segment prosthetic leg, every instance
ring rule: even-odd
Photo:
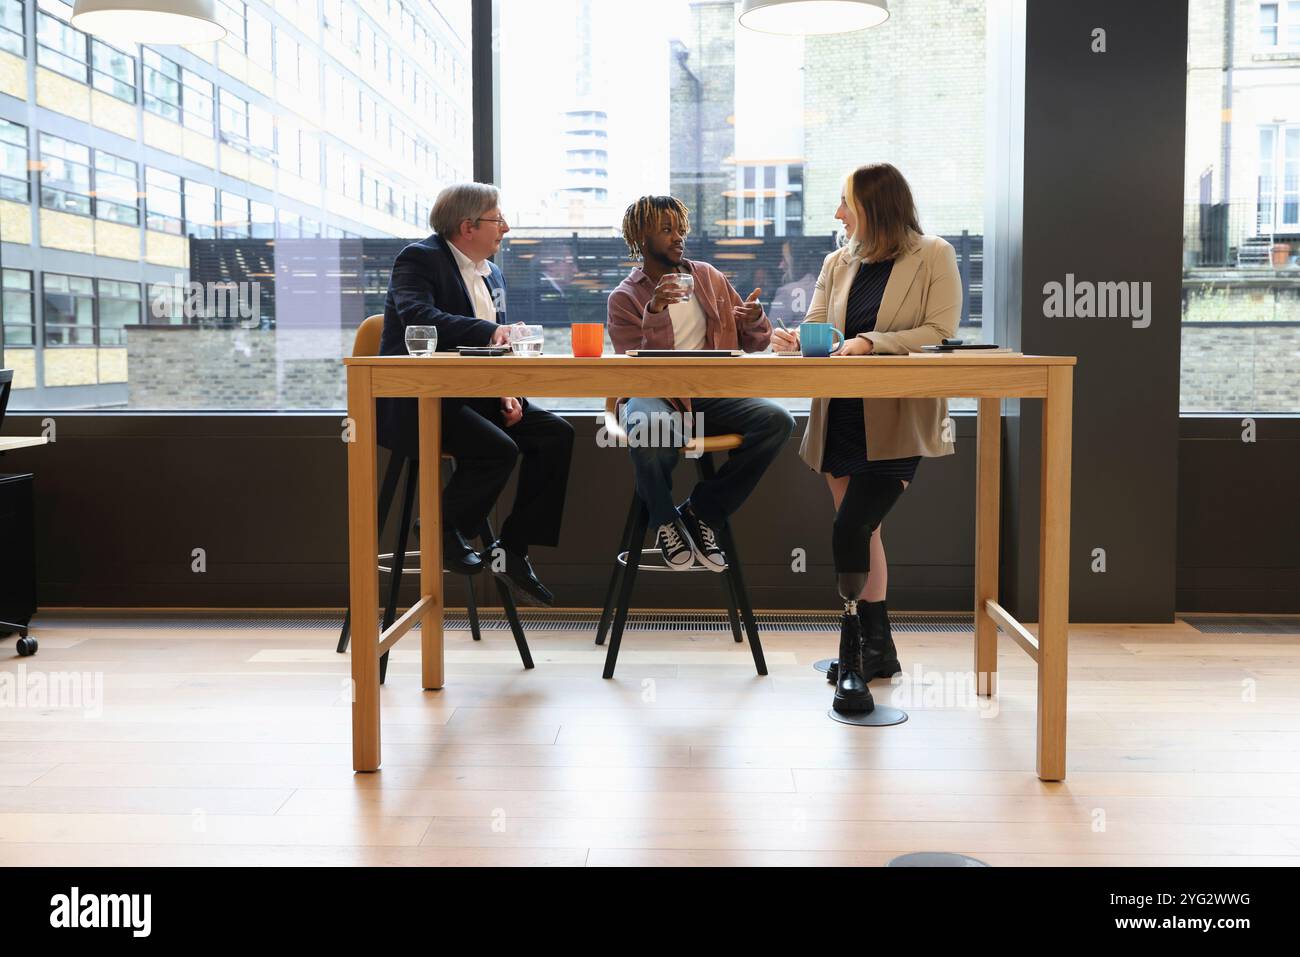
[[[870,567],[870,542],[872,535],[906,488],[901,480],[861,473],[851,477],[835,519],[832,542],[839,594],[844,602],[844,613],[841,623],[840,658],[830,664],[827,680],[836,686],[835,709],[838,713],[869,713],[874,706],[865,685],[873,678],[896,674],[899,670],[892,639],[887,639],[888,625],[884,602],[862,602],[861,615],[857,598],[865,586]]]
[[[840,596],[844,602],[844,610],[841,621],[841,631],[835,696],[832,709],[841,714],[863,714],[872,712],[875,706],[861,664],[863,632],[857,609],[857,598],[866,584],[867,572],[837,572],[837,584]]]

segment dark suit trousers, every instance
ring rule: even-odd
[[[506,429],[499,398],[442,400],[442,427],[443,451],[456,457],[456,469],[443,494],[443,527],[455,527],[468,537],[475,536],[500,495],[519,460],[519,476],[513,510],[500,528],[500,539],[509,550],[525,554],[529,545],[554,546],[558,543],[574,441],[574,427],[558,416],[530,404],[526,405],[521,421]]]

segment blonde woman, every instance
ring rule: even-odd
[[[857,715],[875,709],[867,683],[874,678],[893,676],[901,671],[890,629],[886,603],[887,567],[880,523],[915,477],[920,458],[952,454],[954,445],[943,436],[946,399],[864,399],[815,399],[799,454],[812,469],[825,473],[836,510],[833,532],[833,552],[839,592],[844,602],[839,657],[827,677],[836,687],[834,710]],[[805,322],[829,322],[846,335],[839,357],[908,353],[955,336],[963,294],[954,248],[943,239],[922,234],[909,185],[895,166],[883,163],[859,167],[846,178],[836,218],[844,225],[846,243],[824,260]],[[775,330],[771,342],[777,350],[799,349],[799,333]]]

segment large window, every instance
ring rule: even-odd
[[[46,272],[42,275],[44,334],[45,346],[95,346],[94,302],[94,279],[90,277],[65,275]]]
[[[177,64],[146,47],[143,52],[144,98],[145,109],[178,124],[181,119],[181,70]]]
[[[95,38],[92,42],[92,85],[97,89],[125,102],[134,103],[136,98],[135,58]]]
[[[217,239],[216,228],[217,219],[216,210],[216,191],[214,187],[195,181],[186,181],[184,185],[184,205],[185,231],[188,236],[199,239]]]
[[[212,83],[193,71],[182,70],[182,101],[184,125],[189,129],[209,137],[213,136],[214,111],[214,88]]]
[[[240,0],[217,0],[216,9],[218,20],[227,28],[227,33],[222,42],[241,53],[246,51],[247,32],[246,27],[246,5]]]
[[[469,76],[471,0],[329,0],[213,0],[227,38],[204,47],[137,44],[72,28],[73,0],[0,0],[0,54],[30,58],[26,83],[10,82],[0,120],[0,200],[24,205],[5,212],[4,330],[23,370],[13,409],[243,410],[340,409],[346,401],[342,363],[363,318],[381,311],[391,262],[405,244],[424,235],[431,197],[454,177],[468,180],[473,170],[471,137],[446,122],[448,115],[472,116],[472,88],[451,82],[454,62]],[[408,85],[396,89],[389,79],[405,60]]]
[[[2,305],[5,348],[32,347],[35,342],[35,315],[31,271],[5,268],[3,272],[3,301]]]
[[[71,8],[61,3],[52,3],[51,7],[57,9],[64,18],[57,17],[43,10],[37,10],[37,63],[42,66],[84,83],[88,81],[87,36],[72,28],[65,20],[71,16]]]
[[[24,22],[25,12],[23,0],[0,0],[0,49],[19,56],[26,56],[26,43]]]
[[[923,231],[945,237],[956,249],[965,292],[958,336],[971,341],[983,337],[983,281],[986,4],[912,0],[884,28],[841,36],[771,37],[738,26],[736,4],[671,1],[627,5],[588,0],[500,0],[499,54],[503,208],[512,228],[500,260],[510,292],[511,318],[545,325],[550,349],[566,350],[570,321],[606,321],[608,295],[631,270],[620,224],[628,204],[644,194],[674,194],[692,210],[687,257],[708,261],[724,272],[743,298],[757,288],[768,315],[794,328],[805,316],[823,259],[838,242],[840,224],[834,219],[844,175],[860,164],[887,160],[902,170],[914,191]],[[461,71],[454,65],[433,106],[442,127],[454,131],[467,119],[455,102],[444,102]],[[428,158],[439,170],[459,165],[442,138]],[[541,400],[551,405],[593,407],[592,400]],[[549,77],[540,106],[535,76]],[[907,76],[907,96],[899,95],[899,76]],[[626,94],[630,75],[642,94]]]
[[[149,229],[179,235],[183,229],[182,182],[180,176],[158,169],[146,168],[146,205],[147,225]]]
[[[1256,26],[1259,50],[1267,52],[1276,51],[1300,51],[1300,0],[1267,0],[1267,2],[1258,2]]]
[[[139,221],[139,188],[136,163],[96,149],[94,182],[95,198],[95,214],[97,218],[129,225],[137,225]]]
[[[1187,413],[1292,413],[1300,411],[1300,377],[1296,357],[1300,352],[1300,76],[1300,1],[1224,4],[1212,0],[1190,0],[1189,25],[1180,409]]]
[[[111,347],[127,345],[124,326],[141,324],[142,318],[140,287],[138,283],[101,279],[98,281],[98,326],[99,330],[98,345]]]
[[[249,238],[250,213],[248,198],[222,189],[220,193],[221,239]]]
[[[222,140],[243,148],[247,146],[248,138],[248,102],[226,89],[221,89],[220,94],[220,127]]]
[[[89,147],[41,132],[39,142],[41,166],[41,206],[61,212],[90,216],[91,212],[91,172]]]
[[[30,201],[30,191],[28,173],[28,132],[26,127],[8,120],[0,119],[0,198],[25,203]]]

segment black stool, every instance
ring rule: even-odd
[[[419,558],[420,551],[406,551],[418,481],[418,462],[393,452],[380,490],[378,524],[381,537],[403,469],[408,473],[404,488],[404,499],[396,552],[379,554],[379,570],[390,574],[389,596],[384,615],[381,631],[390,627],[395,620],[402,574],[419,574],[419,567],[406,568],[407,558]],[[514,600],[507,586],[498,579],[495,583],[524,668],[532,669],[534,665]],[[474,576],[467,575],[467,609],[473,641],[482,640],[474,591]],[[338,654],[346,652],[350,638],[350,607],[345,617],[337,647]],[[485,519],[477,533],[484,548],[488,548],[496,540],[490,521]],[[384,683],[388,660],[387,651],[380,659],[380,684]],[[455,458],[445,453],[441,458],[455,468]],[[492,574],[486,568],[478,574]]]
[[[663,564],[641,564],[649,518],[648,508],[634,491],[619,546],[620,550],[608,585],[595,643],[603,646],[607,633],[610,637],[603,677],[613,678],[636,575],[639,570],[683,575],[687,571],[673,571]],[[744,640],[741,624],[748,638],[757,673],[764,676],[768,673],[737,548],[728,521],[715,529],[726,558],[726,566],[721,575],[733,637],[738,643]],[[682,449],[682,453],[701,453],[696,462],[700,477],[707,481],[715,476],[712,452],[734,449],[743,443],[743,435],[729,434],[697,438]],[[606,431],[616,437],[624,434],[615,412],[613,400],[606,400]],[[689,571],[719,574],[696,564]]]

